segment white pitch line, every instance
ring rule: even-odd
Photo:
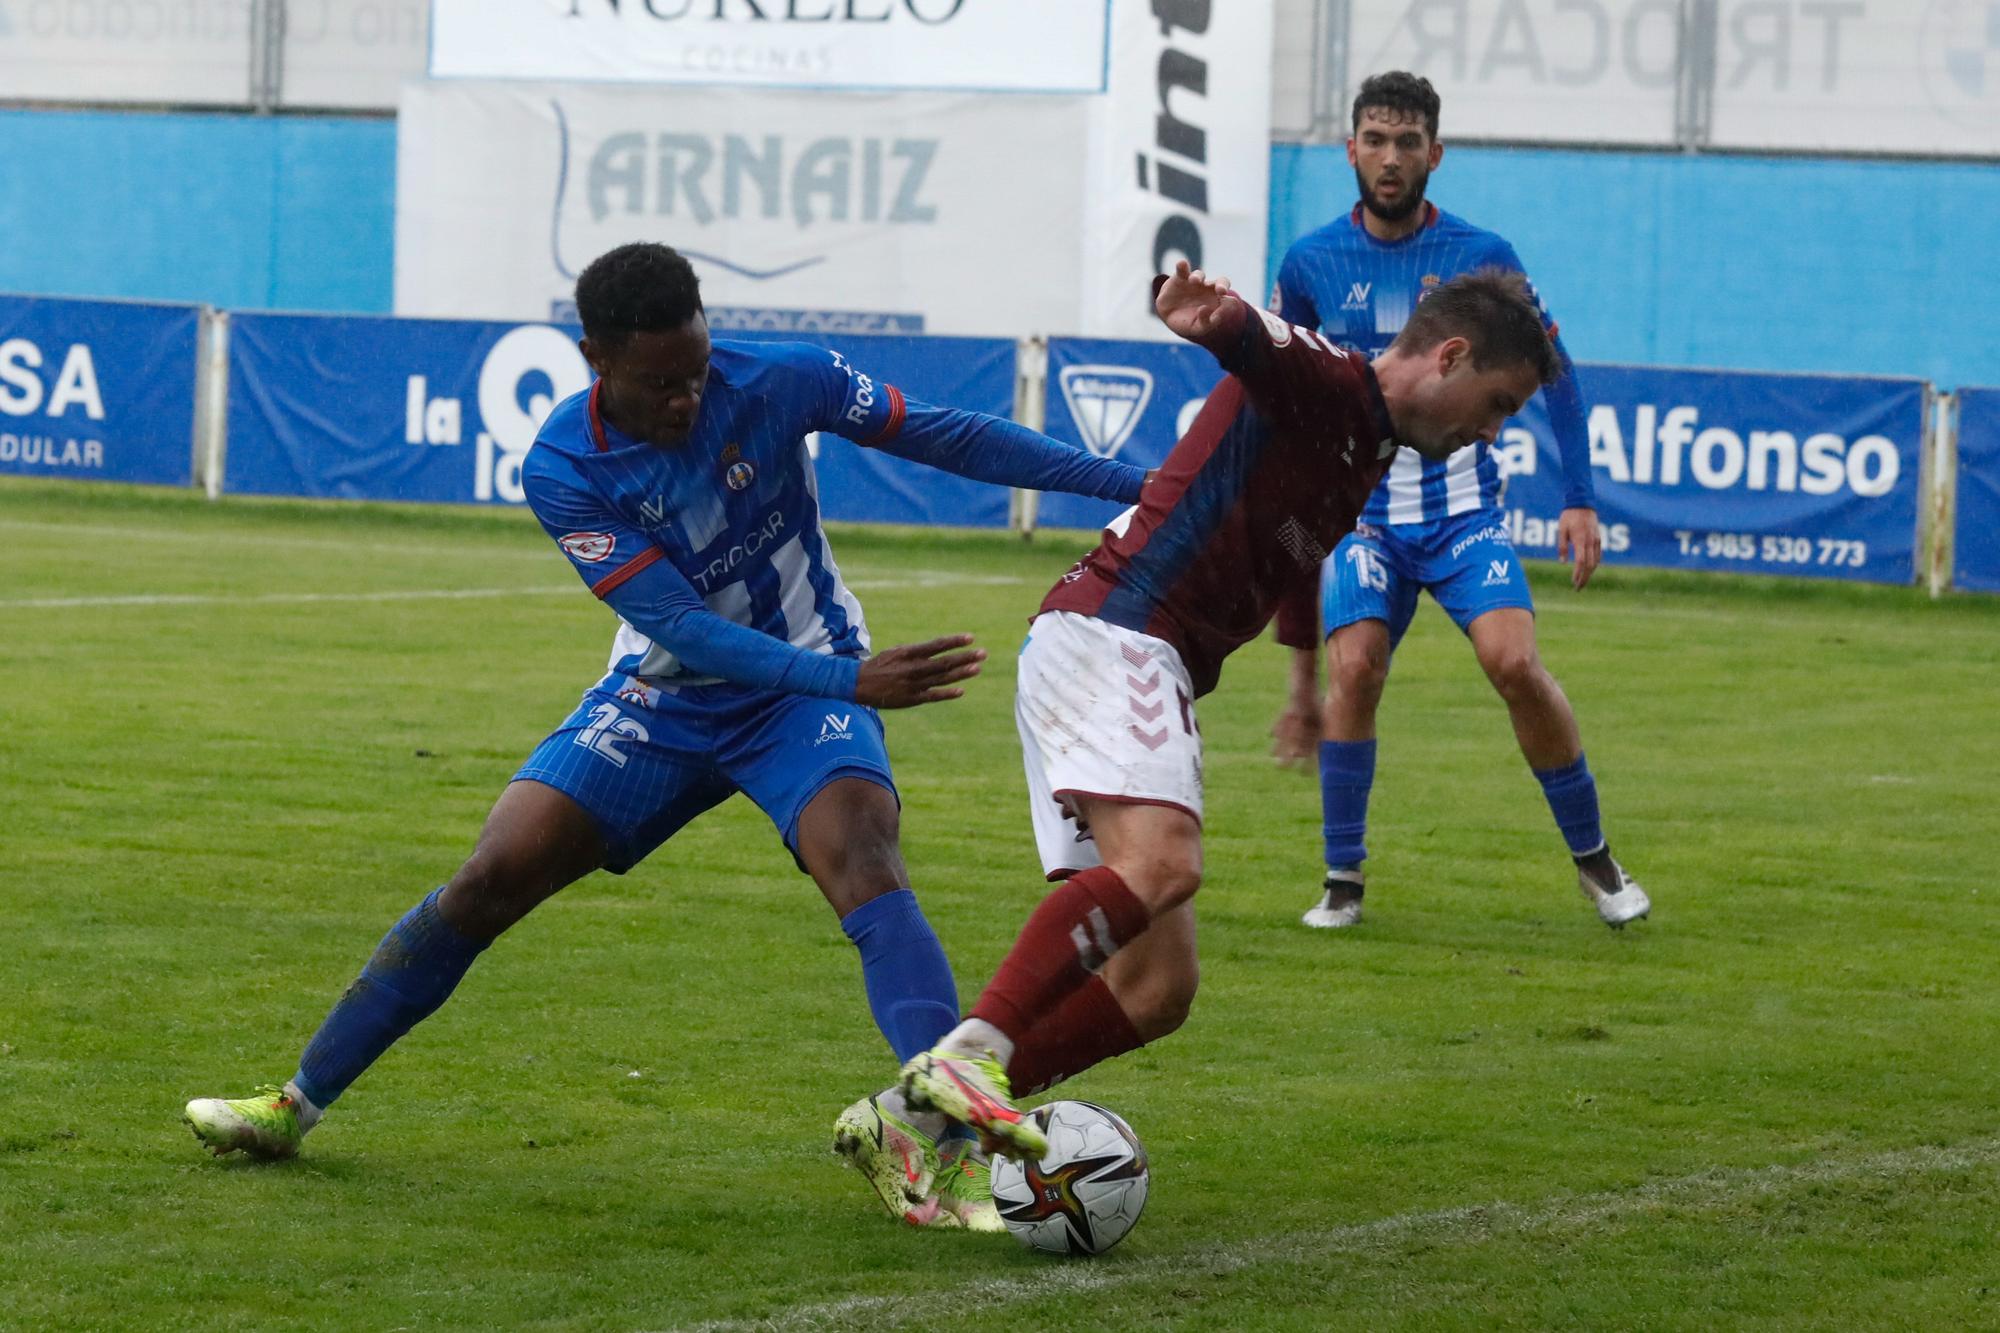
[[[353,603],[497,598],[585,593],[580,583],[516,588],[388,590],[344,593],[143,594],[115,594],[96,596],[0,599],[0,610],[217,605],[242,606],[329,603]],[[860,589],[915,589],[964,585],[1012,585],[1028,581],[1010,576],[931,574],[904,578],[854,579],[847,586]]]
[[[1349,1226],[1265,1237],[1200,1251],[1155,1255],[1130,1263],[1053,1262],[1032,1276],[984,1279],[908,1295],[862,1296],[793,1308],[764,1319],[717,1321],[682,1327],[690,1333],[779,1333],[783,1330],[894,1326],[905,1320],[933,1322],[939,1309],[962,1315],[973,1309],[1068,1294],[1191,1278],[1215,1278],[1262,1266],[1321,1262],[1340,1255],[1383,1255],[1420,1238],[1431,1244],[1470,1244],[1549,1229],[1582,1230],[1663,1206],[1718,1207],[1797,1187],[1864,1181],[1891,1182],[1916,1175],[1984,1167],[2000,1162],[2000,1138],[1985,1138],[1954,1146],[1903,1149],[1852,1160],[1824,1160],[1803,1165],[1712,1169],[1631,1188],[1522,1204],[1500,1202],[1391,1216]]]
[[[558,554],[549,546],[537,545],[514,548],[491,545],[411,545],[371,546],[366,539],[354,537],[320,538],[233,531],[214,531],[0,519],[0,531],[38,532],[126,540],[178,542],[221,547],[273,547],[310,550],[335,550],[348,553],[395,554],[474,558],[547,559]]]

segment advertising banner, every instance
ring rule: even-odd
[[[1006,488],[974,481],[854,444],[840,436],[822,433],[810,438],[824,517],[844,521],[1006,528],[1010,494]],[[839,350],[846,361],[878,382],[892,383],[910,399],[1008,418],[1014,407],[1016,348],[1011,340],[991,339],[810,334],[757,335],[758,338],[806,341]]]
[[[1578,372],[1588,415],[1594,482],[1608,563],[1901,583],[1912,582],[1927,388],[1921,381],[1739,373],[1584,365]],[[1540,395],[1501,434],[1499,461],[1507,481],[1503,518],[1523,555],[1554,557],[1562,491],[1560,466]]]
[[[577,273],[596,255],[635,238],[672,243],[694,262],[715,327],[1014,336],[1031,329],[1075,327],[1078,316],[1084,171],[1083,104],[1077,99],[790,92],[759,89],[643,89],[435,81],[406,85],[399,122],[395,306],[402,315],[565,320]]]
[[[395,307],[398,313],[447,318],[563,319],[576,273],[595,255],[636,237],[664,240],[693,258],[717,327],[1013,337],[1039,332],[1156,339],[1148,283],[1181,257],[1254,288],[1263,281],[1268,201],[1272,0],[1237,0],[1225,13],[1205,0],[1113,0],[1107,92],[999,97],[966,94],[443,80],[406,84],[399,112]],[[1076,0],[1071,14],[1104,17],[1099,0]]]
[[[1089,449],[1092,453],[1149,468],[1160,465],[1223,374],[1210,352],[1183,341],[1169,343],[1057,338],[1049,340],[1046,430],[1051,436]],[[1098,530],[1125,507],[1116,503],[1045,492],[1040,499],[1037,527]]]
[[[192,477],[200,314],[196,307],[0,296],[0,473],[187,486]]]
[[[1368,75],[1394,69],[1410,70],[1431,79],[1445,107],[1441,136],[1447,140],[1520,140],[1667,145],[1674,142],[1682,55],[1682,0],[1393,0],[1350,6],[1347,88],[1356,90]]]
[[[1046,246],[1078,226],[1084,254],[1084,284],[1077,319],[1016,327],[1013,332],[1084,335],[1102,338],[1167,339],[1152,313],[1150,280],[1182,259],[1253,291],[1264,281],[1268,214],[1273,32],[1273,0],[1235,0],[1225,8],[1202,0],[1115,0],[1109,94],[1089,100],[1091,153],[1083,216],[1048,209],[1037,238]]]
[[[280,93],[283,105],[395,111],[402,82],[424,74],[428,49],[429,7],[427,0],[284,0]]]
[[[1964,389],[1958,393],[1958,452],[1954,557],[1954,587],[2000,593],[2000,388]]]
[[[1842,0],[1838,3],[1774,3],[1770,0],[1719,0],[1710,144],[1723,147],[1818,151],[2000,155],[2000,7],[1988,0]]]
[[[430,72],[436,78],[500,78],[660,84],[725,84],[862,89],[944,89],[974,91],[1097,92],[1104,86],[1107,0],[770,0],[742,5],[674,0],[627,4],[612,0],[433,0]]]
[[[251,101],[252,0],[12,0],[0,6],[0,100],[195,105],[239,105]]]
[[[232,318],[225,489],[232,493],[451,503],[520,504],[522,461],[551,407],[592,380],[571,326],[243,313]],[[817,468],[823,512],[830,518],[892,522],[1005,525],[1008,493],[826,437]],[[1014,354],[1011,342],[943,339],[842,338],[837,345],[857,368],[922,400],[1006,416],[1013,403]]]

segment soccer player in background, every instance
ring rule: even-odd
[[[1519,274],[1485,271],[1442,284],[1384,353],[1371,362],[1249,305],[1184,262],[1156,290],[1156,311],[1172,331],[1209,349],[1228,372],[1140,498],[1046,597],[1021,650],[1017,705],[1037,847],[1048,879],[1062,881],[1035,910],[966,1021],[904,1068],[904,1096],[977,1130],[989,1145],[1037,1157],[1047,1148],[1042,1131],[1011,1105],[1010,1086],[1033,1092],[1177,1029],[1191,1005],[1198,974],[1192,898],[1202,878],[1202,766],[1193,703],[1217,685],[1223,659],[1278,615],[1280,640],[1312,649],[1320,564],[1349,530],[1401,443],[1438,459],[1496,432],[1559,369],[1535,300]]]
[[[553,408],[523,466],[528,504],[587,586],[620,617],[608,673],[529,758],[499,797],[467,862],[393,927],[305,1048],[294,1077],[245,1099],[190,1101],[184,1117],[213,1152],[289,1158],[321,1115],[390,1045],[444,1002],[478,955],[541,902],[596,868],[624,874],[694,817],[741,790],[762,808],[859,950],[867,1003],[899,1063],[930,1047],[957,1022],[957,993],[947,959],[914,897],[898,845],[898,803],[877,711],[956,699],[985,656],[962,634],[873,653],[859,604],[846,587],[823,532],[806,435],[820,430],[980,481],[1134,501],[1145,472],[1074,449],[1002,419],[914,402],[830,351],[804,344],[710,341],[693,268],[669,246],[633,243],[605,253],[580,274],[575,297],[594,385]],[[892,1215],[914,1223],[999,1229],[982,1156],[969,1155],[970,1137],[888,1095],[859,1103],[843,1120],[849,1159],[869,1176]]]
[[[1570,703],[1539,657],[1529,585],[1502,519],[1502,484],[1490,439],[1480,438],[1442,459],[1407,452],[1399,456],[1324,570],[1322,601],[1329,683],[1321,707],[1314,648],[1294,650],[1288,702],[1273,725],[1275,755],[1288,764],[1317,755],[1321,781],[1325,871],[1320,900],[1302,918],[1309,927],[1346,927],[1362,919],[1367,808],[1376,768],[1376,714],[1395,650],[1412,620],[1420,591],[1428,591],[1469,639],[1480,665],[1507,706],[1516,738],[1572,855],[1583,894],[1614,929],[1649,914],[1649,897],[1612,856],[1601,827],[1597,792]],[[1355,98],[1348,152],[1362,197],[1351,212],[1293,243],[1281,264],[1273,305],[1284,318],[1370,356],[1389,346],[1420,303],[1454,275],[1490,266],[1522,271],[1509,242],[1427,203],[1425,186],[1444,153],[1438,134],[1440,99],[1428,80],[1400,70],[1368,78]],[[1574,556],[1573,587],[1585,586],[1601,557],[1585,418],[1574,369],[1551,320],[1549,331],[1561,369],[1544,393],[1562,464],[1566,495],[1558,523],[1558,557]]]

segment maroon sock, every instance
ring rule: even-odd
[[[1017,1042],[1105,964],[1111,955],[1150,925],[1150,913],[1116,873],[1105,867],[1095,867],[1073,876],[1045,898],[1028,919],[1013,946],[969,1015],[987,1022]]]
[[[1013,1093],[1018,1097],[1040,1092],[1105,1060],[1141,1046],[1145,1043],[1107,984],[1098,976],[1090,976],[1081,988],[1072,992],[1048,1017],[1033,1026],[1019,1041],[1007,1070]]]

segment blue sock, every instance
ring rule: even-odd
[[[1375,771],[1377,742],[1373,739],[1358,742],[1322,741],[1319,748],[1323,817],[1324,859],[1329,868],[1357,867],[1366,857],[1365,840],[1367,808]]]
[[[432,892],[386,935],[356,981],[344,992],[305,1049],[293,1084],[314,1105],[324,1110],[394,1042],[444,1002],[486,944],[466,937],[444,921],[437,910],[442,888]]]
[[[959,1022],[956,986],[945,953],[911,890],[887,892],[861,905],[841,920],[842,928],[860,952],[866,992],[875,1021],[901,1063],[936,1045]]]
[[[1603,848],[1606,842],[1601,829],[1597,789],[1585,757],[1581,753],[1574,763],[1555,769],[1534,771],[1534,775],[1541,784],[1554,817],[1573,856],[1586,856]]]

